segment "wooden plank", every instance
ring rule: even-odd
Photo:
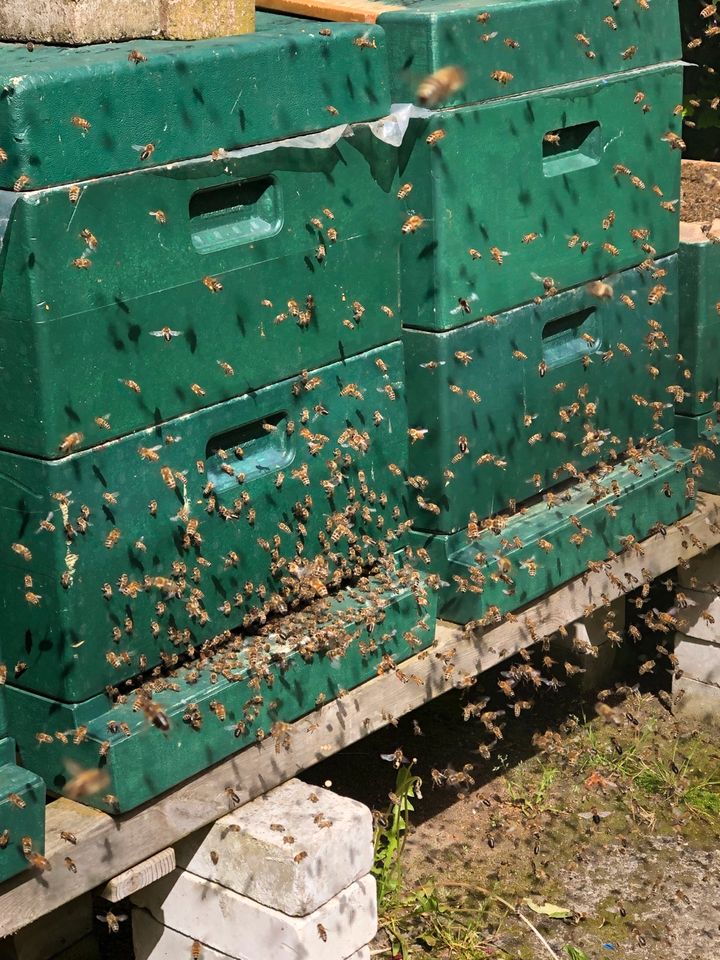
[[[542,637],[581,618],[590,605],[603,605],[603,594],[613,599],[635,586],[626,576],[643,580],[645,570],[653,579],[720,542],[720,497],[702,493],[695,512],[678,525],[641,543],[642,553],[631,551],[617,558],[612,567],[612,575],[628,585],[621,592],[603,572],[576,578],[517,614],[517,619],[486,631],[467,634],[454,624],[439,622],[434,647],[402,664],[403,675],[417,682],[401,682],[393,672],[376,678],[292,725],[289,749],[277,748],[272,739],[252,746],[149,804],[118,819],[61,798],[48,806],[46,855],[52,864],[53,872],[40,875],[24,874],[0,887],[0,937],[9,935],[64,903],[116,875],[252,799],[387,724],[394,717],[401,716],[463,682],[463,678],[486,670]],[[59,838],[59,830],[68,830],[77,836],[77,844],[71,847]],[[63,860],[71,855],[78,873],[67,872]]]
[[[329,21],[374,23],[379,15],[389,11],[404,9],[402,5],[382,2],[378,0],[263,0],[258,8],[277,12]]]
[[[99,895],[111,902],[116,903],[135,893],[161,878],[169,875],[176,867],[175,851],[172,847],[168,847],[137,865],[123,872],[109,881]]]

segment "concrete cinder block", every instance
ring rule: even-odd
[[[674,710],[676,715],[695,719],[706,723],[710,721],[717,723],[720,716],[720,687],[699,681],[683,675],[679,680],[673,680],[673,697],[676,702]]]
[[[13,936],[0,941],[0,960],[49,960],[58,956],[73,956],[72,949],[87,937],[93,929],[92,896],[88,893],[67,903],[38,920],[26,926]]]
[[[687,567],[683,566],[678,567],[677,576],[678,584],[682,590],[693,589],[701,591],[710,590],[709,583],[720,583],[720,548],[715,547],[705,553],[697,556],[688,561]]]
[[[675,637],[675,645],[674,652],[679,661],[678,666],[689,678],[705,683],[720,685],[720,645],[693,638],[677,633]]]
[[[127,40],[143,37],[154,37],[162,39],[201,39],[252,32],[254,28],[254,5],[252,0],[70,0],[3,0],[0,4],[0,40],[76,45]]]
[[[569,628],[569,637],[556,640],[558,649],[567,654],[572,663],[578,663],[585,672],[581,675],[580,686],[584,692],[596,691],[604,687],[614,668],[618,646],[609,640],[605,627],[606,622],[611,625],[607,628],[622,636],[625,625],[625,597],[620,597],[609,606],[599,609],[589,616],[572,624]]]
[[[714,593],[702,592],[688,589],[683,591],[688,602],[688,606],[677,610],[676,615],[680,623],[679,632],[693,638],[706,641],[710,643],[720,644],[720,599]]]
[[[135,908],[132,913],[133,940],[135,960],[183,960],[191,957],[193,939],[159,923],[147,911]],[[237,960],[236,956],[232,957],[203,944],[201,948],[200,960]],[[370,947],[366,945],[347,958],[338,958],[338,960],[370,960]]]
[[[293,779],[225,816],[210,827],[188,837],[175,847],[177,865],[200,877],[211,880],[269,907],[293,916],[304,916],[314,911],[352,883],[371,872],[373,853],[372,817],[368,808],[353,800]]]
[[[295,960],[300,956],[316,960],[345,960],[372,940],[377,930],[377,910],[375,881],[370,875],[357,881],[312,913],[304,917],[291,917],[251,900],[220,885],[200,878],[186,871],[177,871],[139,892],[132,899],[134,905],[147,909],[158,922],[231,957],[247,960]]]

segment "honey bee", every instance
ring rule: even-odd
[[[75,268],[84,270],[89,269],[92,265],[92,261],[86,257],[77,257],[72,260],[72,264]]]
[[[320,243],[316,249],[315,256],[316,260],[320,263],[325,259],[326,255],[326,248],[324,244]]]
[[[203,283],[210,292],[217,293],[223,290],[223,284],[216,279],[210,276],[205,276],[202,280]]]
[[[362,49],[376,48],[377,44],[375,39],[370,39],[365,33],[364,35],[354,38],[352,42],[356,46]]]
[[[141,394],[141,389],[137,382],[133,380],[129,379],[119,379],[119,382],[137,394]]]
[[[31,591],[27,591],[25,594],[25,598],[28,603],[35,606],[39,606],[40,602],[42,598],[41,596]]]
[[[522,237],[522,243],[527,245],[533,242],[540,237],[540,234],[533,232],[527,234]]]
[[[194,940],[191,947],[191,960],[200,960],[201,956],[201,944],[198,940]]]
[[[317,929],[318,935],[323,942],[327,942],[328,936],[327,932],[325,928],[322,923],[317,923]]]
[[[150,331],[150,335],[164,340],[169,343],[174,338],[182,335],[181,331],[172,330],[169,326],[165,326],[158,330]]]
[[[448,66],[439,69],[422,80],[417,89],[416,97],[418,102],[424,106],[434,108],[449,98],[463,87],[465,83],[465,72],[458,67]]]
[[[560,137],[558,133],[554,132],[549,132],[544,135],[543,141],[554,145],[560,145]],[[579,240],[579,236],[577,239]]]
[[[52,866],[47,858],[36,852],[32,852],[26,857],[30,867],[39,871],[40,872],[49,872],[52,870]]]
[[[151,158],[155,150],[155,145],[152,143],[148,143],[141,149],[139,157],[140,161],[144,162]]]
[[[469,248],[468,252],[473,260],[478,260],[482,258],[482,254],[477,250],[473,248]]]
[[[397,198],[401,200],[405,199],[411,192],[413,188],[413,184],[409,182],[403,184],[399,189],[397,193]]]
[[[658,284],[653,286],[648,295],[648,305],[654,306],[661,301],[667,292],[667,287],[662,284]]]
[[[75,126],[79,128],[83,133],[87,133],[91,128],[91,124],[87,120],[82,117],[76,115],[71,117],[71,123]]]
[[[431,147],[435,145],[441,141],[446,135],[446,131],[442,129],[437,129],[429,134],[426,138],[426,143]]]
[[[7,162],[8,158],[8,154],[7,153],[4,149],[0,148],[0,163],[2,163]]]
[[[80,232],[80,236],[87,244],[93,250],[97,248],[98,244],[97,238],[95,237],[89,229],[85,228]]]
[[[503,264],[503,252],[499,248],[494,246],[490,248],[490,252],[493,260],[500,266]]]
[[[482,23],[486,23],[490,20],[491,14],[488,12],[482,12],[476,16],[477,22]]]
[[[494,70],[490,75],[491,79],[495,80],[502,85],[506,85],[514,79],[513,74],[503,70]]]
[[[335,107],[331,105],[327,105],[325,108],[328,113],[332,116],[338,116],[339,112],[336,107]]]
[[[621,55],[623,60],[629,60],[633,58],[637,52],[638,48],[636,45],[631,45],[623,51]]]
[[[518,349],[512,350],[512,354],[515,359],[523,361],[528,359],[526,354]]]
[[[196,383],[192,383],[190,387],[191,391],[197,396],[202,397],[206,395],[206,391],[202,387]]]
[[[489,42],[498,36],[497,30],[496,32],[486,33],[481,35],[480,38],[481,41],[487,43]]]
[[[676,212],[675,207],[679,200],[674,200],[672,201],[663,201],[660,203],[660,207],[669,212],[674,213]]]
[[[18,192],[22,191],[30,182],[30,178],[26,175],[22,174],[15,181],[13,185],[13,191]]]
[[[18,543],[12,543],[12,550],[17,554],[23,559],[29,563],[32,559],[32,555],[31,551],[27,547],[22,544]]]
[[[606,217],[602,220],[602,226],[604,230],[609,230],[615,222],[616,216],[614,210],[611,210]]]
[[[121,532],[118,528],[114,528],[110,530],[105,539],[104,544],[107,549],[112,549],[118,542],[121,536]]]
[[[128,61],[136,65],[147,61],[147,57],[139,51],[133,48],[128,55]]]
[[[601,248],[614,257],[619,256],[620,250],[614,245],[608,242],[604,242]]]
[[[119,923],[128,919],[127,915],[123,914],[116,915],[108,910],[106,914],[102,915],[96,915],[98,920],[106,924],[110,933],[117,934],[119,931]]]
[[[158,223],[162,225],[167,223],[167,219],[166,214],[161,210],[157,210],[153,211],[148,211],[149,215],[155,218]]]
[[[416,232],[423,225],[424,221],[422,217],[418,215],[412,215],[406,220],[402,226],[401,231],[405,235]]]
[[[170,730],[170,723],[166,714],[158,704],[145,695],[141,699],[139,706],[142,710],[146,720],[161,731],[166,732]]]
[[[59,446],[59,451],[64,454],[68,454],[83,442],[84,436],[81,432],[73,432],[65,437]]]

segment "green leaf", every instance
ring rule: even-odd
[[[539,905],[529,898],[525,898],[524,903],[536,914],[555,919],[565,919],[572,916],[572,911],[550,903]]]
[[[581,950],[571,945],[567,945],[565,949],[569,956],[570,960],[589,960],[586,954]]]

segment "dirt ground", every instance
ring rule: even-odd
[[[690,223],[694,222],[711,223],[713,219],[720,217],[720,163],[712,163],[703,161],[683,160],[682,165],[681,211],[681,220]]]
[[[362,800],[377,811],[386,811],[398,775],[390,756],[399,747],[423,780],[404,854],[401,887],[382,904],[382,929],[372,948],[376,956],[400,960],[406,958],[540,960],[554,955],[565,960],[718,960],[720,956],[720,731],[674,717],[656,694],[671,683],[667,670],[638,678],[637,667],[647,654],[630,649],[621,654],[618,675],[629,685],[600,702],[583,696],[575,678],[555,696],[545,693],[518,721],[496,686],[508,664],[482,677],[474,688],[446,695],[307,772],[303,778]],[[478,744],[488,739],[479,719],[463,720],[463,708],[490,694],[489,709],[505,709],[503,738],[487,761],[478,754]],[[535,914],[525,898],[540,908],[548,902],[567,911],[564,920]],[[514,911],[517,906],[547,942],[547,948]]]

